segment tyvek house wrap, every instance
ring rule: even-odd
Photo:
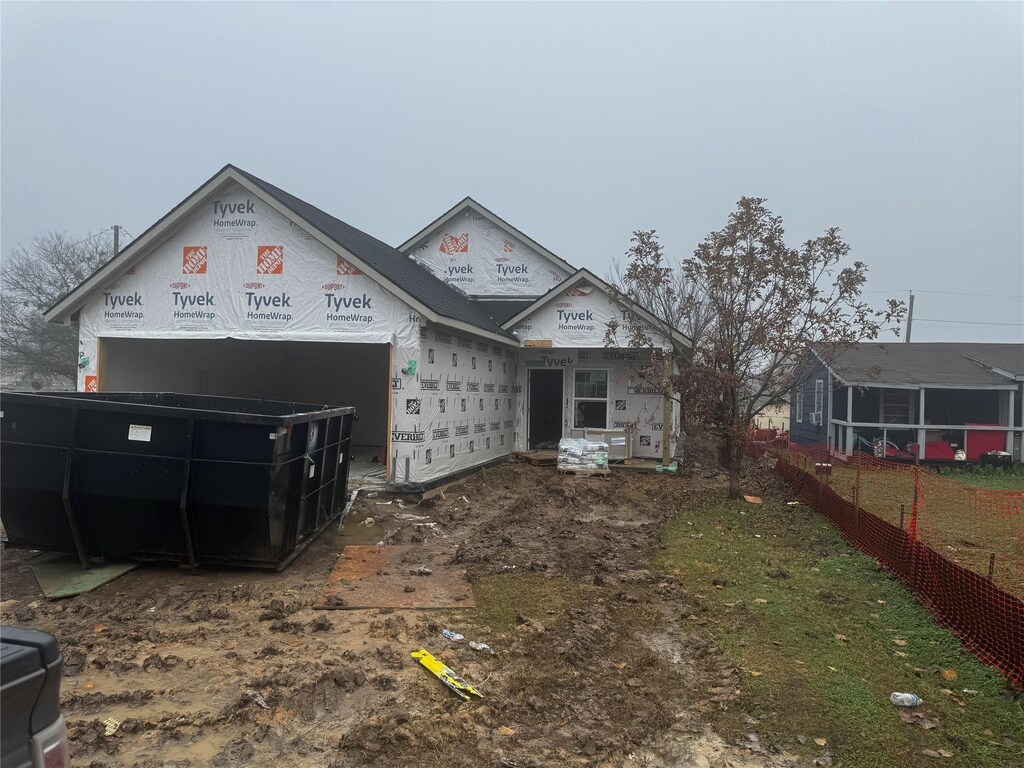
[[[97,388],[96,339],[101,336],[169,339],[222,338],[321,341],[395,344],[396,363],[402,365],[401,354],[416,352],[420,319],[414,310],[293,222],[234,184],[200,210],[141,261],[110,284],[81,310],[79,390]]]
[[[575,373],[579,370],[608,370],[608,398],[607,427],[613,429],[628,429],[632,437],[633,456],[655,458],[661,457],[663,413],[663,399],[660,388],[643,377],[639,371],[652,364],[650,350],[603,348],[562,348],[544,349],[533,348],[522,350],[520,354],[523,369],[560,369],[564,371],[563,384],[563,437],[583,437],[583,429],[574,426],[574,397]],[[673,444],[677,435],[678,405],[673,401],[670,425]],[[520,429],[518,450],[526,449],[526,436]]]
[[[545,294],[570,274],[516,238],[473,211],[466,211],[450,220],[410,251],[410,256],[433,272],[439,278],[472,296],[514,296],[533,297]]]
[[[393,479],[395,483],[429,481],[508,455],[513,451],[521,422],[518,356],[516,350],[488,343],[476,337],[431,326],[422,328],[415,374],[396,370],[392,385],[392,404],[393,422],[392,441]]]
[[[551,342],[552,347],[605,347],[605,334],[612,320],[619,323],[610,346],[627,347],[631,340],[633,327],[639,325],[647,335],[654,347],[670,350],[672,342],[624,306],[615,301],[601,288],[585,281],[566,289],[530,314],[511,329],[522,342],[536,341]]]

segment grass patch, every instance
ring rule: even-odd
[[[768,498],[760,508],[740,502],[710,501],[705,507],[682,511],[666,529],[664,550],[658,556],[658,566],[674,574],[706,609],[689,622],[692,630],[715,640],[743,673],[739,701],[716,723],[725,737],[737,738],[753,730],[763,739],[810,757],[823,752],[812,740],[825,738],[838,765],[863,768],[928,763],[921,749],[948,750],[955,756],[942,765],[978,767],[1024,765],[1024,713],[1019,702],[1004,697],[1005,680],[964,651],[957,640],[935,623],[910,592],[867,557],[850,548],[823,519],[807,506],[791,508]],[[940,724],[931,731],[903,723],[888,696],[893,691],[914,691],[927,702],[918,710]],[[939,673],[949,668],[957,672],[956,682],[945,681]],[[743,712],[762,720],[757,726],[743,722]],[[713,578],[727,582],[721,590],[712,585]]]
[[[584,599],[585,589],[582,585],[533,573],[510,573],[480,577],[472,586],[477,607],[467,612],[467,619],[477,626],[489,626],[498,631],[505,631],[514,627],[519,614],[547,623],[562,618],[569,607],[580,604]]]
[[[1017,490],[1024,491],[1024,465],[1018,464],[1008,467],[982,466],[937,470],[936,473],[944,477],[975,487],[1002,490]]]

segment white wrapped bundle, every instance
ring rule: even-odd
[[[564,438],[559,441],[558,464],[559,469],[571,469],[578,472],[585,470],[606,470],[608,465],[608,444],[604,442],[598,442],[575,438]]]

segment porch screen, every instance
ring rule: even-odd
[[[606,428],[608,404],[607,398],[608,378],[608,370],[577,370],[575,374],[574,393],[574,428]]]

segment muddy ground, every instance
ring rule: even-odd
[[[42,596],[29,566],[41,554],[6,550],[2,564],[2,620],[50,631],[59,638],[67,662],[62,700],[77,766],[506,766],[797,766],[792,755],[767,753],[754,739],[727,745],[707,726],[711,712],[734,706],[740,678],[715,648],[685,630],[704,607],[651,565],[665,520],[704,494],[724,495],[724,480],[615,473],[610,479],[561,477],[552,468],[510,464],[481,473],[416,506],[385,505],[389,497],[360,498],[343,530],[331,527],[283,573],[204,568],[197,576],[170,566],[146,565],[89,594],[50,603]],[[375,544],[380,541],[450,549],[452,564],[466,569],[478,606],[452,610],[313,610],[313,601],[345,544]],[[481,690],[484,699],[462,702],[409,656],[424,646]],[[493,647],[493,656],[440,636],[445,627]],[[433,528],[397,517],[408,512],[428,516]],[[121,723],[106,736],[108,718]]]

